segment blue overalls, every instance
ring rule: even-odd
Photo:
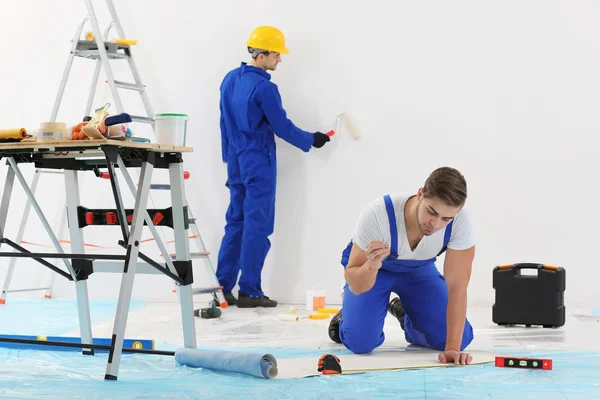
[[[372,290],[355,296],[349,289],[348,284],[345,285],[340,326],[340,338],[343,344],[354,353],[368,353],[383,343],[385,338],[383,329],[391,291],[398,295],[406,313],[404,323],[405,340],[412,344],[441,351],[445,351],[446,335],[446,312],[448,299],[447,286],[443,277],[435,266],[436,257],[426,260],[398,260],[398,231],[391,197],[387,194],[384,198],[391,231],[391,244],[390,255],[384,260]],[[470,323],[466,320],[461,349],[462,351],[473,340],[473,331]],[[346,268],[353,244],[351,240],[342,254],[342,265]],[[438,256],[444,252],[451,236],[452,222],[446,226],[443,247]]]
[[[216,275],[226,295],[232,292],[241,268],[242,273],[239,283],[241,293],[254,297],[262,297],[261,274],[264,262],[271,245],[269,238],[274,229],[276,174],[275,134],[291,144],[306,152],[312,148],[313,134],[299,129],[287,118],[277,86],[270,81],[270,74],[259,68],[243,63],[239,67],[229,72],[221,84],[220,119],[223,161],[227,163],[227,173],[230,192],[230,202],[226,215],[225,233],[219,251]]]

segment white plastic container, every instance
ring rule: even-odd
[[[316,311],[320,308],[326,308],[326,290],[321,286],[317,286],[310,290],[306,291],[306,310]]]
[[[40,122],[40,127],[36,130],[35,135],[38,141],[64,140],[68,139],[67,128],[66,123],[58,122]]]
[[[156,141],[159,144],[178,146],[186,146],[187,126],[187,122],[189,118],[187,114],[174,114],[168,113],[166,114],[156,114],[154,119],[155,123]]]

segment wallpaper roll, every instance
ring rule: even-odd
[[[241,373],[262,378],[272,378],[276,377],[278,372],[276,359],[271,354],[236,352],[230,351],[208,350],[188,348],[181,348],[175,351],[175,359],[178,364],[196,368],[205,368],[220,371]]]

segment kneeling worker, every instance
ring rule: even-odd
[[[345,269],[345,284],[342,310],[332,318],[329,328],[329,335],[332,340],[343,344],[354,353],[369,353],[384,342],[384,321],[388,311],[399,320],[407,341],[412,344],[441,351],[437,359],[442,363],[470,364],[472,357],[463,351],[473,339],[473,330],[466,318],[467,288],[469,282],[475,250],[472,228],[468,215],[463,208],[467,197],[467,186],[463,175],[454,168],[443,167],[435,170],[415,195],[387,195],[370,203],[360,215],[353,238],[342,254],[342,264]],[[436,258],[445,251],[444,275],[440,274],[435,264]],[[392,292],[399,296],[388,303]]]

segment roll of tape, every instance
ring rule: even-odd
[[[62,122],[42,122],[39,129],[45,131],[62,131],[66,132],[67,131],[67,127],[66,123]]]

